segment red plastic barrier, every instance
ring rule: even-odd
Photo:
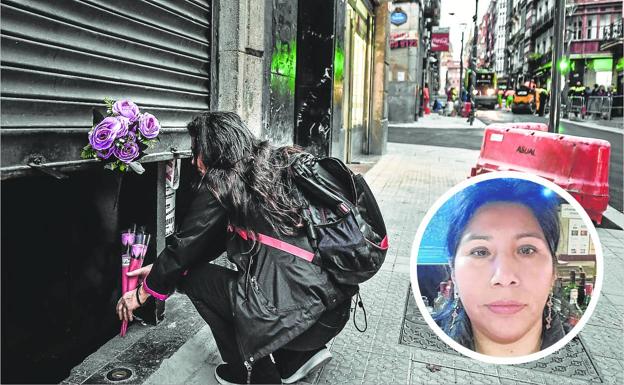
[[[600,224],[609,200],[609,186],[608,182],[610,149],[610,143],[604,140],[557,134],[523,129],[488,126],[485,130],[481,150],[477,164],[471,171],[471,176],[493,171],[519,171],[535,174],[553,182],[569,192],[585,209],[591,219]]]
[[[513,123],[497,123],[489,125],[488,127],[507,128],[516,128],[548,132],[548,125],[543,123],[527,122],[517,122]]]

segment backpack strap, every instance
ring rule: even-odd
[[[306,164],[306,161],[310,161],[311,157],[305,154],[296,158],[291,167],[294,175],[295,183],[329,208],[338,216],[344,217],[352,212],[349,202],[339,196],[320,183],[320,179],[316,173]]]
[[[231,225],[228,225],[228,232],[236,232],[242,239],[246,240],[250,239],[255,240],[262,244],[285,252],[294,255],[311,263],[315,254],[311,252],[296,246],[264,234],[251,232]]]

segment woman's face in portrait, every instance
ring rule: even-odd
[[[487,354],[485,346],[507,346],[506,352],[498,355],[520,355],[527,354],[521,346],[526,347],[526,341],[533,340],[530,350],[538,351],[542,327],[542,314],[555,277],[550,250],[541,227],[529,208],[519,204],[509,203],[492,203],[480,207],[466,227],[457,249],[453,273],[461,301],[471,322],[477,351]]]

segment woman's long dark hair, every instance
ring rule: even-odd
[[[292,155],[302,151],[297,148],[290,146],[275,148],[266,141],[257,140],[237,114],[230,112],[208,112],[194,118],[187,126],[193,142],[193,154],[196,159],[200,157],[208,170],[202,180],[226,210],[231,224],[253,231],[259,220],[268,223],[273,230],[284,235],[294,234],[297,228],[303,226],[301,213],[302,205],[289,174],[289,162]]]

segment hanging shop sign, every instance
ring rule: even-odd
[[[407,22],[407,14],[400,8],[395,8],[395,9],[391,14],[391,23],[398,26],[403,24]]]
[[[447,27],[442,28],[434,27],[432,31],[431,46],[431,51],[436,52],[449,52],[449,28]]]
[[[418,36],[416,31],[408,31],[406,32],[401,32],[391,33],[389,43],[391,49],[413,47],[418,47]]]

